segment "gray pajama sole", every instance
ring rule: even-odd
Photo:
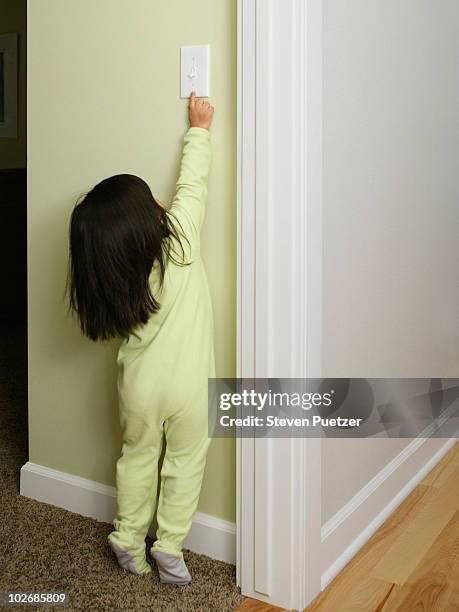
[[[166,584],[175,584],[181,586],[189,585],[192,581],[191,576],[183,559],[170,554],[158,551],[152,551],[152,555],[156,562],[161,583]]]
[[[135,562],[131,554],[118,546],[114,543],[108,540],[110,546],[117,558],[118,563],[120,567],[136,575],[141,575],[136,568]]]

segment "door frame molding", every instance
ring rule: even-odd
[[[284,378],[321,377],[322,285],[322,98],[322,0],[238,0],[238,199],[237,376],[246,378],[286,377]],[[301,610],[320,592],[321,484],[321,440],[295,439],[237,439],[237,580],[243,594],[284,608]]]

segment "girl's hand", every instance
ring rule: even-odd
[[[214,107],[210,105],[210,103],[201,98],[197,98],[195,92],[193,91],[190,96],[189,101],[189,117],[190,127],[200,127],[208,130],[210,127],[212,122],[214,111]]]

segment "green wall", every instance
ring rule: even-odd
[[[143,0],[28,0],[28,169],[29,175],[28,219],[29,383],[30,461],[113,486],[121,440],[118,425],[115,358],[118,342],[98,346],[83,338],[75,322],[67,314],[63,297],[68,251],[68,222],[75,199],[103,178],[121,171],[141,175],[163,202],[171,200],[178,169],[182,139],[186,129],[186,101],[179,99],[179,50],[181,45],[210,43],[212,52],[212,102],[217,109],[212,134],[214,157],[209,189],[209,208],[203,236],[203,249],[215,310],[217,375],[235,376],[236,300],[236,0],[170,0],[166,2]],[[211,446],[199,511],[230,520],[235,519],[235,442],[215,439]]]

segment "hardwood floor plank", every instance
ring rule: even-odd
[[[394,588],[394,585],[368,576],[360,576],[356,579],[354,575],[348,574],[345,576],[340,576],[333,584],[333,588],[327,589],[321,593],[311,605],[306,608],[306,612],[371,612],[384,609],[382,607]]]
[[[445,598],[446,608],[445,607],[446,612],[457,612],[459,609],[459,560],[457,558],[452,572],[451,581],[448,585],[448,593]]]
[[[394,597],[390,598],[383,609],[384,612],[393,612],[409,610],[427,610],[431,612],[444,612],[449,609],[459,611],[459,510],[445,527],[428,552]]]
[[[439,488],[445,484],[455,472],[459,474],[459,445],[457,442],[455,445],[447,454],[443,459],[425,479],[420,483],[428,486]]]
[[[381,603],[375,611],[376,612],[386,612],[388,602],[392,600],[392,598],[396,597],[401,587],[397,585],[393,584],[393,588],[391,589],[387,595],[387,596]]]
[[[420,562],[441,532],[454,515],[456,511],[459,498],[459,478],[453,473],[441,488],[425,487],[430,491],[426,496],[426,500],[418,513],[370,573],[372,576],[388,582],[393,582],[402,586]]]
[[[400,505],[397,509],[384,523],[343,570],[342,573],[346,573],[350,572],[364,576],[368,574],[379,562],[401,535],[414,520],[417,515],[421,510],[427,499],[436,495],[429,488],[418,486],[413,491]]]

